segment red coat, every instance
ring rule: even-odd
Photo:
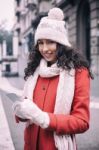
[[[50,124],[48,128],[47,129],[43,129],[38,126],[34,125],[34,124],[25,129],[24,139],[25,141],[25,145],[24,149],[27,150],[56,150],[53,135],[53,131],[56,131],[57,134],[74,134],[81,133],[85,131],[89,128],[89,104],[90,80],[89,75],[87,69],[83,69],[79,71],[78,70],[76,71],[75,82],[75,92],[72,106],[71,110],[71,114],[69,115],[58,114],[58,115],[53,114],[55,104],[55,100],[58,82],[59,80],[59,76],[58,76],[51,78],[45,78],[39,77],[36,85],[33,98],[35,103],[44,111],[49,113],[50,120]]]

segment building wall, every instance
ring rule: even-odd
[[[90,36],[91,41],[90,45],[91,49],[91,57],[92,63],[91,61],[93,71],[97,74],[99,75],[99,35],[97,34],[99,31],[98,25],[99,23],[99,1],[97,0],[93,1],[95,0],[91,0],[90,2],[91,14],[91,38]]]
[[[13,51],[13,55],[8,55],[7,50],[7,44],[5,39],[1,45],[0,43],[0,76],[14,76],[18,75],[18,69],[17,64],[18,66],[17,60],[17,56],[15,52],[16,51]]]

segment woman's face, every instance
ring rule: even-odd
[[[56,61],[57,57],[56,57],[57,43],[53,41],[45,39],[41,39],[39,40],[38,41],[38,47],[39,51],[45,60],[49,62],[54,63]]]

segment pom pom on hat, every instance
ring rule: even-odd
[[[53,8],[49,11],[48,16],[49,19],[54,19],[62,21],[64,19],[64,15],[62,10],[58,8]]]
[[[48,13],[48,16],[41,18],[40,22],[35,33],[34,40],[36,46],[38,40],[41,39],[48,39],[54,41],[63,45],[71,47],[71,44],[69,43],[68,36],[68,30],[65,26],[65,21],[62,19],[64,19],[64,15],[63,11],[59,8],[55,7],[55,8],[50,9]]]

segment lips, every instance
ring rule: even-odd
[[[41,52],[41,55],[48,61],[52,61],[56,59],[56,53],[55,55],[56,51],[50,52],[52,51],[47,51],[49,52]]]
[[[53,54],[44,54],[45,57],[49,57]]]
[[[51,54],[47,53],[42,55],[48,58],[52,57],[52,54],[54,53],[49,53]]]

